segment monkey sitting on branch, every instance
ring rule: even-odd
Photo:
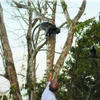
[[[32,36],[32,41],[34,41],[33,38],[35,31],[38,27],[46,32],[45,35],[46,37],[50,37],[52,34],[56,34],[60,33],[60,29],[58,28],[54,25],[48,22],[44,22],[39,24],[34,28]]]

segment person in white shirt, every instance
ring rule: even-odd
[[[57,100],[55,96],[55,94],[57,91],[59,87],[59,83],[56,81],[51,81],[52,79],[52,74],[50,72],[49,82],[48,82],[46,87],[42,94],[41,100]]]

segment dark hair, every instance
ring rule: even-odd
[[[54,88],[50,86],[49,89],[51,92],[56,92],[58,90],[58,86],[57,88]]]
[[[49,90],[52,92],[56,92],[58,90],[59,86],[58,82],[54,81],[52,82],[51,82],[49,86]]]

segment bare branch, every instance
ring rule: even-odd
[[[53,0],[53,6],[52,15],[52,19],[54,20],[53,24],[55,21],[56,9],[57,4],[57,0]]]
[[[18,73],[17,75],[24,77],[27,77],[25,75]]]
[[[64,13],[67,21],[70,21],[71,20],[69,14],[69,13],[67,9],[67,5],[64,0],[60,0],[61,2],[61,3],[63,10]]]
[[[85,9],[86,5],[86,0],[83,0],[82,4],[78,13],[73,20],[76,22],[79,20],[83,13]]]
[[[38,52],[47,42],[47,40],[38,47],[37,48],[34,53],[33,56],[35,59],[37,52],[38,54]]]
[[[39,19],[40,18],[36,18],[32,24],[32,27],[34,27],[37,22]]]
[[[69,23],[67,21],[63,23],[58,27],[61,28],[66,24]]]
[[[18,3],[14,0],[11,1],[19,8],[31,9],[30,8],[30,7],[26,5]]]
[[[39,51],[47,51],[47,49],[42,49]],[[55,51],[56,54],[61,54],[61,52],[59,52]]]

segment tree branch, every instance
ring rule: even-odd
[[[30,8],[29,6],[18,3],[14,0],[11,1],[19,8],[31,9]]]
[[[63,23],[58,27],[61,28],[66,24],[69,23],[67,21]]]
[[[83,0],[82,4],[79,11],[78,12],[78,13],[73,20],[76,22],[79,20],[83,13],[85,9],[86,5],[86,0]]]
[[[67,21],[70,21],[71,20],[69,14],[69,13],[67,9],[67,5],[64,0],[60,0],[61,2],[61,3],[63,10],[64,13]]]
[[[37,48],[34,53],[33,56],[35,59],[37,52],[38,54],[38,52],[47,42],[47,40],[38,47]]]

